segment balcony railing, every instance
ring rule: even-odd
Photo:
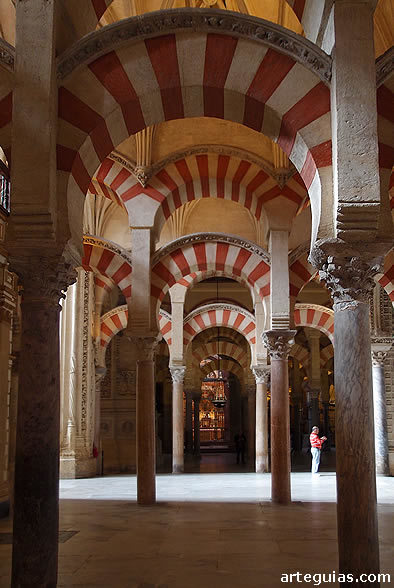
[[[10,181],[4,176],[0,175],[0,210],[9,214],[10,212]]]

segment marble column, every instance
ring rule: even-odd
[[[269,376],[269,368],[256,366],[252,368],[252,370],[256,380],[256,428],[255,451],[256,458],[255,463],[255,469],[256,473],[265,473],[269,471],[268,448],[268,416],[267,393],[267,387]]]
[[[69,266],[55,256],[37,259],[33,258],[14,260],[13,267],[21,277],[23,286],[21,343],[19,384],[15,466],[13,538],[12,586],[40,586],[55,587],[57,582],[59,454],[60,413],[59,368],[59,297],[76,272],[69,272]]]
[[[196,392],[193,394],[194,408],[194,455],[198,457],[200,456],[200,408],[201,392]]]
[[[378,338],[374,337],[371,342],[372,358],[373,399],[374,411],[375,454],[376,466],[376,473],[382,475],[389,475],[389,458],[388,437],[387,422],[386,399],[384,365],[387,353],[392,345],[392,339],[387,337],[385,338]]]
[[[291,502],[290,473],[291,466],[290,457],[290,420],[289,397],[288,366],[288,357],[291,346],[294,342],[296,331],[280,329],[267,331],[262,336],[271,358],[271,491],[272,502],[285,504]]]
[[[320,333],[317,329],[311,328],[304,328],[310,347],[310,365],[309,374],[308,391],[309,425],[310,433],[313,426],[318,426],[320,429],[320,412],[319,401],[321,384],[320,381]]]
[[[248,396],[247,400],[248,404],[248,462],[255,472],[255,465],[256,461],[255,452],[256,430],[256,387],[252,386],[247,388]]]
[[[186,368],[183,366],[169,366],[173,384],[172,417],[173,435],[172,468],[172,473],[180,473],[184,471],[184,419],[183,396],[183,382]]]
[[[192,412],[193,408],[192,406],[193,398],[191,390],[185,391],[186,403],[186,426],[185,430],[186,434],[186,450],[187,454],[193,454],[193,416]]]
[[[132,337],[131,339],[135,345],[136,353],[136,410],[137,428],[136,432],[137,456],[137,501],[139,505],[151,505],[155,503],[156,499],[155,472],[156,465],[155,438],[155,376],[154,353],[158,342],[157,337],[148,336],[146,337]]]
[[[103,464],[102,455],[101,430],[101,383],[106,373],[106,368],[100,365],[96,365],[95,370],[95,407],[94,428],[94,432],[93,445],[97,453],[96,464],[96,474],[99,475],[102,473]]]
[[[362,243],[352,244],[331,240],[318,242],[310,257],[311,262],[319,269],[320,277],[332,293],[334,304],[334,334],[335,354],[334,358],[336,410],[337,518],[338,531],[339,573],[351,573],[358,577],[364,573],[379,573],[379,550],[376,493],[373,408],[369,305],[369,298],[374,285],[374,275],[380,271],[387,245],[383,243]]]

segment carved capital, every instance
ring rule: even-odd
[[[135,345],[136,354],[136,358],[137,362],[142,361],[154,361],[155,353],[157,346],[161,339],[161,335],[150,335],[145,337],[141,336],[129,336],[129,340]]]
[[[23,299],[30,302],[41,301],[44,299],[54,304],[58,304],[60,298],[64,297],[63,291],[70,285],[76,282],[77,274],[73,264],[63,256],[58,255],[31,256],[12,258],[11,263],[12,269],[20,278],[23,289]]]
[[[272,359],[287,359],[291,348],[294,343],[294,338],[297,332],[296,330],[281,330],[272,330],[264,332],[262,335],[263,344],[267,347],[269,354]]]
[[[334,303],[334,310],[339,310],[351,307],[361,302],[368,303],[371,292],[375,285],[374,278],[381,270],[385,253],[391,246],[386,243],[356,243],[352,244],[337,240],[326,240],[317,243],[310,255],[309,260],[319,271],[320,278],[331,292]]]
[[[173,383],[182,383],[184,380],[185,373],[186,371],[186,367],[184,366],[179,366],[173,367],[175,366],[170,366],[169,368],[171,375]]]
[[[256,384],[263,384],[268,385],[270,376],[270,369],[267,367],[262,367],[256,366],[251,368],[254,375],[256,382]]]
[[[375,366],[383,366],[388,353],[391,348],[394,340],[390,337],[373,337],[371,340],[371,350],[372,364]]]

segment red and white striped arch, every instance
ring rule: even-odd
[[[99,351],[101,362],[103,362],[105,352],[112,338],[119,332],[127,327],[128,317],[128,308],[126,304],[115,308],[103,315],[100,320],[100,351]],[[169,346],[171,343],[171,328],[172,330],[171,318],[168,314],[161,310],[159,318],[160,331]]]
[[[380,179],[382,193],[389,192],[394,182],[392,171],[394,163],[394,73],[377,89],[378,132]],[[390,203],[392,209],[394,206],[394,202],[392,199]]]
[[[265,203],[280,196],[292,203],[295,213],[308,194],[303,183],[291,178],[284,187],[280,187],[274,178],[256,163],[231,155],[209,152],[194,154],[181,158],[168,164],[151,177],[146,188],[142,187],[133,174],[119,163],[106,158],[99,168],[90,189],[95,189],[111,200],[123,204],[126,209],[133,206],[133,199],[143,192],[156,203],[156,218],[155,223],[159,233],[164,223],[176,209],[193,200],[210,197],[227,199],[238,203],[246,208],[259,220]]]
[[[236,375],[241,378],[244,374],[244,369],[235,360],[231,359],[220,359],[220,370],[224,372],[230,372]],[[212,359],[211,361],[200,367],[202,374],[205,379],[209,374],[218,370],[219,368],[219,363],[216,359]]]
[[[295,343],[291,348],[289,354],[291,356],[298,360],[302,365],[307,365],[309,362],[309,353],[308,349],[301,345],[297,343]]]
[[[8,161],[10,162],[11,137],[12,117],[12,94],[14,86],[14,74],[6,69],[0,66],[0,147],[3,149]],[[1,49],[1,42],[0,44],[0,51]]]
[[[245,369],[248,365],[248,355],[244,349],[238,345],[225,341],[219,341],[219,346],[217,342],[212,342],[201,345],[195,349],[193,349],[193,356],[199,364],[208,357],[216,355],[218,353],[221,355],[225,355],[232,358],[240,364]]]
[[[294,312],[294,325],[297,327],[311,327],[319,330],[327,336],[333,344],[334,340],[334,311],[324,306],[312,304],[296,304]]]
[[[158,305],[163,299],[169,288],[174,284],[179,282],[188,287],[200,277],[206,277],[207,271],[212,275],[223,275],[235,279],[242,280],[256,290],[262,299],[269,295],[270,289],[270,267],[263,257],[249,249],[237,243],[222,242],[210,240],[205,241],[199,240],[198,242],[186,243],[176,249],[176,240],[168,254],[160,258],[156,263],[152,262],[152,272],[151,295]],[[197,274],[195,278],[189,280],[193,274]]]
[[[334,348],[332,344],[330,344],[323,348],[320,353],[320,357],[321,367],[324,367],[327,363],[328,361],[334,357]]]
[[[150,125],[172,119],[204,116],[225,119],[240,123],[265,134],[277,142],[297,167],[308,191],[318,225],[322,185],[329,199],[331,192],[331,151],[330,90],[314,72],[290,57],[264,45],[263,41],[238,38],[236,32],[231,36],[190,31],[169,34],[138,41],[131,41],[99,57],[86,66],[76,69],[64,80],[59,92],[58,169],[70,175],[68,184],[69,202],[76,202],[85,197],[92,177],[101,163],[113,149],[129,136]],[[134,203],[147,198],[160,199],[153,187],[140,188],[134,196]]]
[[[102,239],[86,236],[83,245],[84,254],[82,260],[82,267],[87,271],[91,271],[95,273],[97,278],[95,281],[96,287],[100,288],[104,291],[108,291],[111,283],[119,287],[127,301],[131,296],[131,279],[132,271],[131,260],[125,250],[124,253],[119,246],[115,246]]]
[[[390,298],[394,306],[394,248],[386,255],[385,259],[382,273],[377,275],[375,279],[385,290]]]
[[[184,345],[187,347],[197,334],[209,328],[216,327],[226,327],[234,329],[243,335],[249,343],[253,354],[253,347],[256,341],[256,332],[254,316],[243,308],[232,305],[227,305],[213,304],[202,307],[184,319]]]

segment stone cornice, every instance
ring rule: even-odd
[[[394,46],[393,46],[388,50],[376,60],[376,82],[378,87],[384,83],[392,74],[394,70]]]
[[[14,74],[15,56],[15,48],[7,42],[4,39],[0,38],[0,65],[5,69]]]
[[[294,338],[297,332],[296,330],[281,330],[277,329],[263,332],[262,337],[263,342],[269,352],[271,359],[284,360],[288,358],[291,348],[294,343]]]
[[[291,57],[316,74],[328,86],[331,80],[332,58],[309,40],[278,25],[260,18],[234,12],[213,9],[179,8],[168,10],[162,10],[122,20],[89,34],[63,53],[57,64],[57,77],[60,83],[68,77],[79,67],[86,66],[97,58],[127,43],[131,43],[166,34],[185,31],[195,31],[229,35],[249,39],[263,44]]]
[[[169,369],[173,383],[183,383],[186,370],[186,366],[169,366]]]
[[[83,243],[89,244],[103,248],[111,251],[119,255],[125,259],[131,266],[132,262],[131,253],[122,247],[115,243],[101,238],[93,235],[85,234],[83,237]]]
[[[195,233],[176,239],[157,251],[152,258],[152,267],[161,259],[178,248],[200,242],[210,242],[214,241],[219,242],[237,245],[261,257],[266,263],[270,265],[270,256],[265,250],[256,244],[244,239],[241,239],[233,235],[229,235],[224,233],[210,233]]]
[[[194,155],[211,153],[216,154],[239,158],[249,162],[257,166],[273,178],[282,189],[287,182],[297,171],[292,164],[287,173],[279,172],[266,160],[257,156],[246,150],[229,147],[222,145],[215,145],[205,144],[199,145],[175,152],[148,167],[144,168],[144,176],[141,176],[140,169],[135,162],[127,158],[115,150],[109,156],[110,159],[120,164],[133,174],[144,188],[150,179],[167,166],[180,160]]]
[[[247,317],[252,321],[255,322],[255,318],[253,314],[241,307],[240,306],[222,303],[221,302],[213,304],[205,305],[201,306],[187,315],[184,320],[184,324],[188,323],[187,322],[203,312],[207,312],[211,310],[227,310],[241,313]]]

